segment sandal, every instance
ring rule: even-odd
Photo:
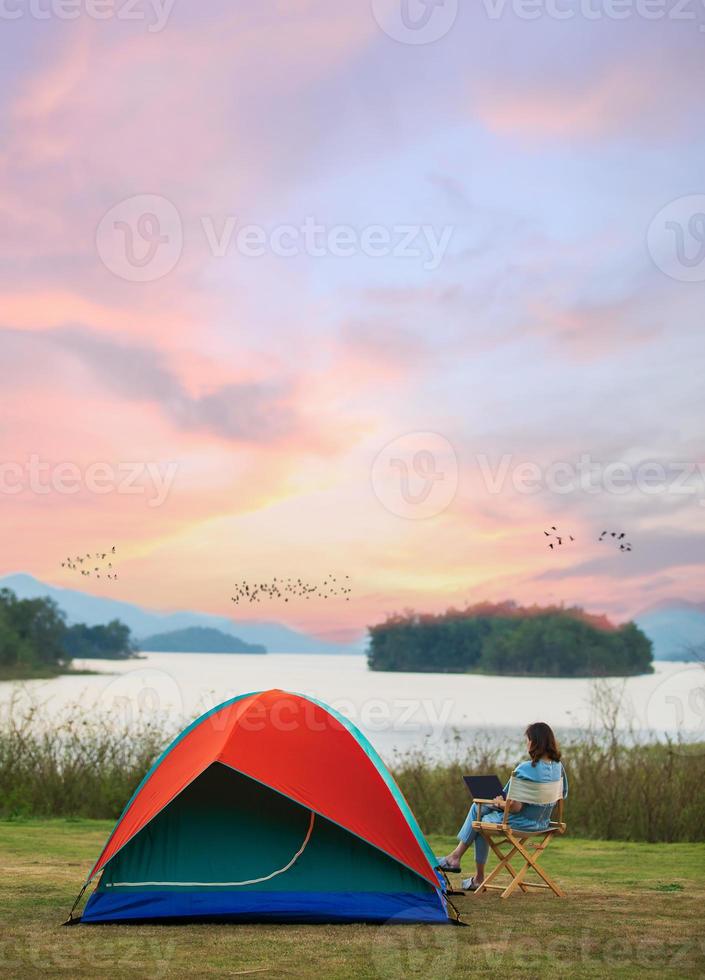
[[[464,879],[461,886],[465,891],[469,891],[473,892],[477,890],[482,886],[482,882],[477,884],[473,875],[471,878]]]
[[[461,868],[459,865],[455,866],[448,864],[447,860],[448,859],[444,857],[439,860],[436,867],[442,870],[447,873],[461,873]]]

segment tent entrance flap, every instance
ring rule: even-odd
[[[311,838],[315,821],[315,812],[310,811],[309,825],[303,842],[300,847],[292,857],[284,866],[258,878],[235,881],[202,882],[168,881],[146,881],[112,882],[105,887],[130,887],[153,886],[190,887],[210,887],[214,885],[230,888],[264,883],[288,871],[303,853]]]

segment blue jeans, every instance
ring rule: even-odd
[[[477,819],[477,805],[473,803],[466,819],[457,836],[458,840],[468,845],[474,842],[475,861],[479,864],[486,864],[489,851],[489,846],[480,833],[472,827],[472,822]],[[489,809],[485,806],[483,809],[483,815]]]

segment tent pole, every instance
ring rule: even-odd
[[[80,916],[74,920],[73,914],[90,882],[89,881],[84,884],[75,901],[72,907],[67,920],[62,925],[72,925],[80,921]]]

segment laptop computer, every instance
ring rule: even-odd
[[[505,796],[502,784],[496,774],[490,775],[471,775],[463,776],[463,779],[473,799],[486,799],[491,800],[498,796]]]

